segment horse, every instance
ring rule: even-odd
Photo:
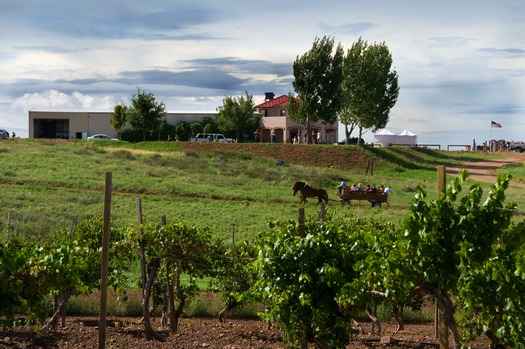
[[[318,204],[324,200],[328,204],[328,195],[325,189],[319,188],[314,188],[304,182],[296,181],[293,186],[293,192],[292,194],[294,197],[299,190],[301,192],[299,204],[307,202],[307,197],[318,197]]]

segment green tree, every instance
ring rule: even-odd
[[[306,348],[309,343],[315,343],[316,348],[344,348],[351,340],[351,328],[350,319],[366,309],[370,295],[362,286],[360,262],[367,256],[376,235],[383,235],[390,227],[370,220],[350,218],[320,223],[309,221],[304,225],[304,236],[300,235],[298,225],[295,221],[270,223],[271,231],[259,234],[257,240],[260,245],[255,266],[257,273],[254,291],[266,308],[262,315],[263,319],[275,321],[283,331],[285,340],[292,346]]]
[[[102,246],[103,219],[100,217],[78,223],[73,230],[63,229],[53,236],[53,244],[39,264],[48,270],[50,293],[54,296],[55,302],[53,315],[45,327],[57,328],[60,315],[65,315],[65,310],[70,297],[82,294],[90,294],[92,290],[100,287],[101,250]],[[111,229],[110,247],[112,252],[109,257],[108,285],[116,291],[121,291],[127,284],[127,279],[124,272],[135,258],[134,254],[128,241],[125,230]]]
[[[306,127],[309,144],[311,141],[311,125],[320,120],[329,123],[335,122],[341,105],[341,84],[343,76],[342,72],[344,56],[343,48],[340,44],[334,49],[334,38],[324,36],[322,39],[316,38],[311,49],[301,56],[297,57],[293,65],[293,71],[294,77],[293,86],[297,95],[289,94],[288,109],[290,118]]]
[[[522,321],[525,317],[525,272],[524,268],[525,236],[525,223],[521,222],[501,232],[491,245],[483,248],[491,250],[491,258],[486,258],[480,265],[473,264],[469,257],[470,251],[477,247],[470,243],[464,245],[460,253],[462,260],[460,267],[462,274],[460,281],[458,304],[458,308],[462,309],[459,323],[463,325],[466,340],[475,337],[480,333],[485,334],[491,341],[491,348],[525,348],[525,325]]]
[[[260,118],[259,114],[254,114],[255,107],[252,96],[245,92],[245,96],[240,96],[239,98],[231,97],[226,97],[223,101],[223,105],[218,108],[217,124],[222,133],[229,134],[234,134],[238,143],[242,134],[245,133],[251,134],[253,129],[257,128]]]
[[[159,282],[163,285],[167,285],[170,314],[169,322],[171,331],[176,332],[178,328],[178,322],[188,301],[199,293],[199,288],[196,281],[202,278],[214,277],[225,259],[225,249],[220,240],[213,240],[209,229],[186,225],[181,222],[164,225],[145,225],[142,238],[134,228],[130,228],[135,239],[135,244],[143,246],[147,260],[147,273],[145,283],[143,287],[143,306],[150,304],[150,298],[152,294],[154,283]],[[146,327],[146,339],[163,339],[151,328],[149,334]],[[162,269],[166,273],[159,273]]]
[[[210,116],[206,116],[202,119],[201,124],[203,127],[203,131],[206,133],[218,133],[219,131],[216,118]]]
[[[131,106],[127,114],[128,121],[132,127],[138,131],[142,132],[143,137],[143,141],[145,141],[147,132],[151,134],[158,131],[161,124],[161,118],[166,114],[164,102],[157,102],[153,94],[142,91],[138,88],[136,94],[132,95],[131,102]]]
[[[493,186],[486,200],[482,201],[483,192],[479,184],[472,185],[468,191],[468,195],[459,198],[463,184],[467,178],[467,171],[462,171],[443,192],[437,200],[426,203],[424,191],[420,188],[410,209],[409,215],[403,222],[397,238],[397,250],[392,249],[395,258],[404,261],[405,267],[397,270],[403,271],[396,278],[406,283],[412,283],[415,288],[435,298],[440,310],[440,322],[443,326],[440,332],[440,342],[448,342],[448,331],[452,332],[455,348],[461,348],[460,334],[458,330],[454,302],[460,293],[467,295],[469,291],[457,291],[464,287],[471,287],[470,283],[465,281],[478,273],[484,264],[494,258],[492,246],[508,229],[516,204],[504,205],[505,193],[510,177],[498,177],[498,183]],[[388,257],[389,261],[395,260]]]
[[[218,293],[226,305],[219,313],[219,322],[223,322],[228,312],[237,307],[253,300],[253,288],[256,278],[253,267],[252,266],[258,252],[254,244],[245,240],[232,247],[226,249],[224,261],[215,278],[210,281],[212,289]]]
[[[120,138],[121,140],[122,132],[127,121],[127,115],[128,107],[122,103],[115,105],[113,112],[110,115],[110,122],[112,126],[117,132],[119,136],[119,140]]]
[[[360,129],[358,139],[362,138],[363,131],[370,128],[373,132],[386,126],[389,120],[389,114],[396,102],[399,94],[398,77],[396,71],[391,69],[392,59],[388,46],[384,43],[370,45],[360,38],[348,51],[344,59],[343,73],[344,79],[342,84],[343,94],[343,99],[340,117],[340,122],[345,125],[346,143],[355,127]]]
[[[425,297],[419,292],[415,292],[414,285],[409,279],[399,281],[400,270],[404,270],[403,259],[400,258],[397,237],[397,231],[393,224],[365,217],[351,218],[353,229],[348,229],[350,233],[355,234],[362,229],[365,233],[361,233],[362,237],[359,241],[361,247],[357,249],[361,254],[353,268],[359,272],[359,277],[343,287],[341,292],[340,303],[348,307],[356,307],[361,310],[365,310],[372,321],[372,335],[375,327],[377,335],[381,335],[381,327],[377,312],[377,307],[382,304],[388,309],[392,309],[392,314],[398,323],[398,330],[404,330],[403,308],[409,308],[415,311],[420,311]]]
[[[2,286],[0,289],[0,315],[9,321],[14,321],[17,315],[20,314],[27,316],[28,322],[36,322],[43,323],[49,310],[48,295],[49,297],[48,272],[47,267],[41,265],[40,261],[43,260],[48,250],[45,246],[18,239],[10,239],[0,243],[0,282]]]
[[[191,131],[190,126],[187,121],[182,121],[178,123],[177,124],[175,128],[176,135],[178,136],[179,140],[190,140]]]
[[[16,239],[10,239],[0,244],[0,304],[0,316],[4,316],[10,320],[14,319],[15,314],[23,314],[31,321],[42,323],[49,312],[49,296],[53,297],[55,301],[53,315],[45,327],[56,327],[70,297],[81,294],[89,294],[92,290],[100,286],[100,281],[102,234],[103,221],[100,217],[78,224],[73,232],[64,229],[54,235],[52,243],[36,243],[32,241],[24,241]],[[127,284],[126,278],[123,273],[135,257],[131,249],[125,231],[112,230],[110,245],[111,251],[109,269],[109,285],[119,292],[122,286]]]
[[[190,124],[191,133],[194,138],[198,133],[202,133],[203,131],[203,126],[201,123],[197,122],[194,122]]]

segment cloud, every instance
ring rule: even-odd
[[[190,71],[174,72],[157,70],[120,72],[121,78],[116,79],[116,81],[126,84],[148,85],[149,84],[172,85],[178,85],[203,88],[208,89],[229,91],[230,90],[238,90],[247,79],[239,79],[228,73],[217,69],[210,68],[208,69],[199,69]]]
[[[8,10],[14,15],[18,15],[21,21],[35,31],[80,39],[93,38],[101,40],[138,38],[145,39],[192,38],[208,38],[208,36],[201,36],[183,32],[202,24],[209,24],[218,21],[220,17],[213,7],[191,3],[165,1],[161,4],[156,4],[122,1],[98,1],[63,3],[57,4],[60,8],[37,1],[31,1],[23,6],[13,6]],[[181,35],[172,35],[181,31]],[[25,11],[30,7],[32,11]]]
[[[81,110],[104,111],[111,110],[115,104],[114,98],[107,96],[86,95],[79,92],[75,92],[68,94],[51,89],[42,92],[34,93],[28,93],[16,99],[12,102],[12,107],[16,109],[26,110]]]
[[[292,68],[292,62],[288,63],[276,63],[264,60],[248,60],[235,57],[218,57],[216,58],[210,58],[186,60],[181,61],[181,63],[186,63],[191,67],[196,67],[200,68],[205,67],[213,67],[225,69],[234,72],[244,72],[250,74],[256,74],[258,75],[262,74],[275,75],[278,77],[285,77],[293,75]]]
[[[443,36],[441,37],[432,37],[428,38],[428,42],[432,47],[447,48],[455,48],[465,46],[470,44],[474,40],[466,37],[458,36]]]
[[[481,52],[490,53],[494,53],[512,56],[525,56],[525,49],[519,48],[505,48],[501,49],[486,47],[487,48],[482,48],[478,50]]]
[[[282,89],[285,94],[291,89],[292,75],[292,63],[274,63],[263,60],[249,60],[232,57],[186,60],[181,61],[179,67],[159,69],[128,71],[122,71],[111,74],[105,74],[89,72],[82,78],[46,80],[42,79],[20,79],[12,83],[9,89],[15,98],[25,91],[32,90],[39,94],[44,90],[60,91],[66,94],[81,92],[92,94],[125,94],[130,93],[130,87],[139,86],[149,89],[155,89],[162,93],[176,92],[185,97],[196,91],[187,88],[199,89],[201,94],[208,96],[219,96],[241,94],[245,91],[256,94],[261,93],[261,88],[268,90]],[[51,97],[49,93],[44,93],[46,97]]]
[[[17,52],[29,52],[33,53],[38,52],[58,54],[86,51],[88,49],[66,47],[62,46],[48,46],[44,45],[40,46],[29,46],[19,45],[13,47],[13,50]]]
[[[330,34],[347,49],[361,36],[368,42],[385,42],[391,50],[401,89],[398,102],[392,111],[388,128],[408,129],[419,134],[423,142],[427,131],[449,138],[477,132],[476,138],[486,134],[486,119],[504,122],[510,138],[523,133],[525,54],[523,43],[525,5],[521,0],[507,0],[502,3],[485,1],[473,11],[472,4],[448,0],[434,4],[413,0],[396,3],[384,0],[372,5],[364,2],[336,0],[327,5],[319,1],[289,2],[244,2],[233,0],[227,2],[164,0],[149,1],[105,0],[77,1],[3,0],[0,16],[0,29],[5,33],[0,51],[0,119],[4,128],[27,122],[27,110],[33,108],[63,110],[109,110],[120,101],[128,103],[137,86],[164,102],[169,111],[215,111],[225,96],[240,96],[247,90],[258,104],[267,92],[272,91],[278,95],[292,92],[292,67],[294,58],[310,49],[314,38]],[[508,128],[513,123],[522,127]]]
[[[355,22],[353,23],[348,23],[340,25],[336,25],[324,23],[318,26],[324,31],[338,34],[348,34],[355,35],[363,33],[366,31],[377,27],[377,24],[369,22]]]

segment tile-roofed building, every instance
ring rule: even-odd
[[[282,95],[276,98],[270,97],[271,95],[272,97],[273,93],[266,93],[266,99],[264,103],[258,105],[257,108],[270,109],[270,108],[281,107],[285,108],[287,107],[288,99],[288,95]],[[269,97],[272,99],[267,98]]]
[[[255,106],[255,110],[262,115],[260,123],[261,142],[271,142],[273,137],[276,143],[288,143],[305,142],[306,129],[304,125],[295,122],[289,118],[287,108],[289,96],[284,94],[276,98],[273,92],[267,92],[265,95],[265,102]],[[321,122],[317,122],[311,125],[312,138],[315,142],[332,144],[338,142],[338,123],[329,124],[325,124]]]

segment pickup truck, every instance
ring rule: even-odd
[[[523,153],[521,152],[525,151],[525,142],[511,142],[509,146],[509,151],[513,151]]]
[[[207,133],[199,133],[195,136],[197,137],[192,138],[192,141],[201,142],[208,142],[213,141],[218,142],[233,143],[234,141],[233,139],[225,137],[225,136],[221,134]]]

